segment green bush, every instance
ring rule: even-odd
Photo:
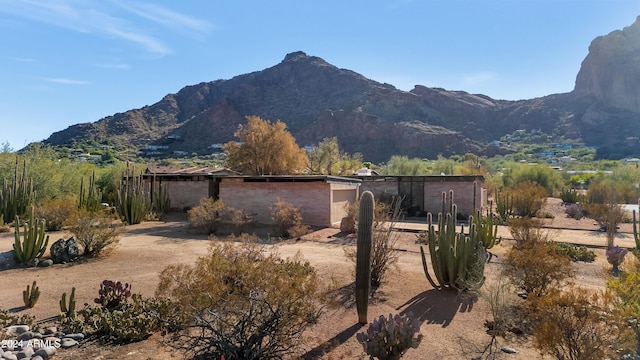
[[[574,189],[569,189],[563,188],[560,193],[560,197],[564,204],[574,204],[578,203],[580,197],[578,192]]]
[[[257,245],[224,243],[213,247],[209,255],[198,259],[195,266],[183,265],[171,265],[161,272],[156,296],[165,297],[177,304],[189,304],[188,311],[189,321],[183,324],[184,330],[175,333],[169,345],[182,350],[191,358],[266,359],[280,359],[302,344],[301,337],[304,331],[318,319],[322,305],[321,298],[320,279],[311,265],[299,257],[283,260],[272,254],[267,254]]]
[[[556,247],[556,252],[561,255],[568,257],[571,261],[575,262],[579,261],[586,262],[593,262],[596,256],[593,251],[584,246],[578,246],[566,243],[558,242],[552,242]]]

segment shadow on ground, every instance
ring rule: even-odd
[[[338,347],[356,334],[364,325],[359,324],[355,324],[340,332],[330,339],[323,343],[310,350],[300,358],[306,360],[321,359],[326,354],[330,352]]]
[[[459,313],[471,311],[475,302],[478,301],[476,297],[470,295],[460,294],[455,290],[437,290],[433,289],[421,293],[415,296],[397,308],[395,310],[401,310],[400,314],[404,315],[411,314],[422,323],[433,324],[441,324],[443,328],[449,326],[455,315]]]

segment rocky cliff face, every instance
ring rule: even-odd
[[[589,52],[583,63],[577,76],[574,93],[581,96],[593,96],[605,105],[634,112],[640,112],[640,16],[633,24],[621,30],[617,30],[593,40],[589,48]]]
[[[513,101],[495,100],[483,95],[419,86],[408,92],[366,78],[352,71],[338,68],[317,57],[298,52],[288,54],[279,64],[264,70],[237,76],[228,80],[219,80],[185,87],[176,94],[169,94],[156,104],[110,116],[96,122],[76,125],[53,134],[45,143],[70,146],[77,141],[94,141],[124,147],[129,146],[160,145],[168,148],[163,152],[212,153],[211,145],[231,141],[236,128],[250,115],[285,122],[300,145],[315,145],[324,138],[336,136],[342,148],[350,153],[361,152],[367,161],[386,162],[392,154],[426,158],[470,152],[481,155],[494,155],[499,149],[487,146],[489,142],[519,129],[534,130],[583,141],[588,145],[598,146],[603,157],[640,156],[640,144],[628,140],[640,135],[640,19],[632,25],[594,40],[577,76],[575,90],[568,94],[558,94],[529,100]]]

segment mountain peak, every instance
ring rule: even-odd
[[[293,52],[286,55],[283,61],[284,62],[302,60],[308,58],[308,56],[305,52],[301,51],[295,51],[297,52]]]

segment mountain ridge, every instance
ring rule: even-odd
[[[316,144],[324,138],[336,136],[342,148],[349,153],[360,152],[367,161],[384,162],[392,155],[426,158],[470,152],[489,156],[508,151],[488,144],[517,130],[536,131],[597,147],[601,157],[620,157],[640,153],[638,142],[628,140],[640,137],[640,36],[640,16],[633,25],[594,39],[576,77],[576,86],[572,92],[524,100],[497,100],[484,95],[416,85],[411,91],[400,90],[392,85],[378,82],[351,70],[339,68],[318,57],[298,51],[287,54],[281,62],[266,69],[236,76],[227,80],[218,80],[186,86],[174,94],[168,94],[155,104],[109,116],[92,123],[77,124],[53,134],[44,143],[57,146],[71,146],[79,142],[92,142],[117,146],[131,146],[141,149],[149,145],[161,148],[167,155],[176,152],[206,154],[212,152],[212,145],[232,141],[234,132],[248,115],[257,115],[265,119],[284,121],[300,146]],[[608,67],[610,63],[621,64],[613,70]]]

